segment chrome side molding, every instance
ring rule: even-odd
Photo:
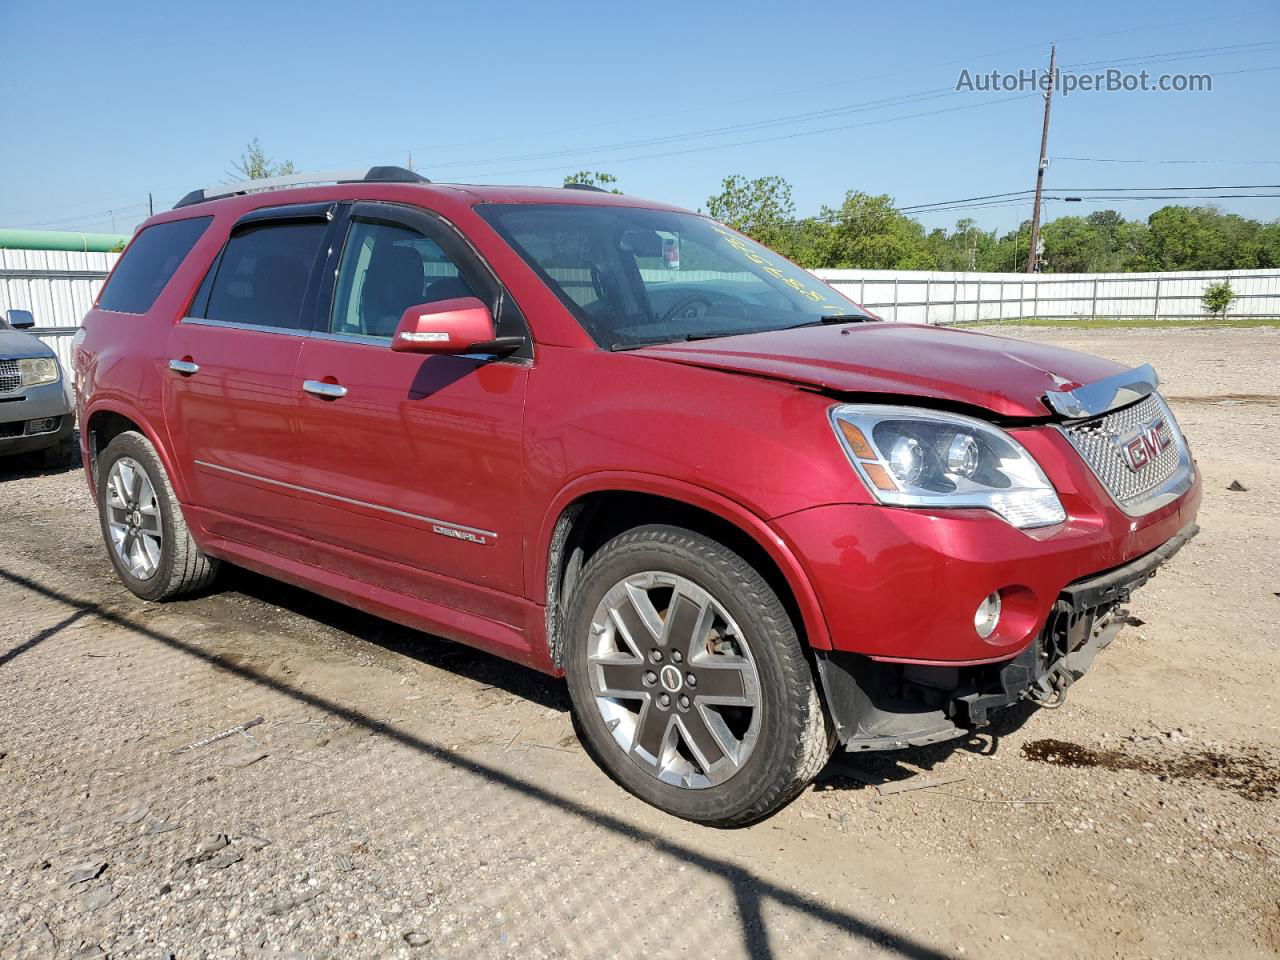
[[[1072,419],[1086,418],[1100,415],[1137,401],[1155,392],[1159,379],[1155,369],[1148,363],[1131,370],[1068,390],[1048,391],[1044,399],[1049,408],[1062,416]]]

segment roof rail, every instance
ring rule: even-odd
[[[217,185],[191,191],[175,204],[175,209],[219,198],[295,186],[328,183],[370,182],[391,183],[431,183],[428,179],[411,170],[396,166],[374,166],[364,170],[348,170],[286,175],[268,178],[252,179],[236,183]]]
[[[602,188],[593,184],[577,182],[564,184],[565,189],[585,190],[595,192],[609,192]]]

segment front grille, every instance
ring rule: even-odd
[[[1065,435],[1117,502],[1129,513],[1138,514],[1172,484],[1190,473],[1190,460],[1185,444],[1170,410],[1158,394],[1153,393],[1138,402],[1095,418],[1070,424],[1062,428]],[[1125,444],[1156,423],[1161,423],[1158,433],[1165,447],[1137,470],[1131,469],[1124,452]]]
[[[0,393],[5,393],[17,390],[21,384],[18,361],[10,359],[0,359]]]

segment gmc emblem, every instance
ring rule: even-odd
[[[1130,470],[1136,473],[1148,466],[1172,441],[1171,432],[1167,432],[1165,418],[1160,418],[1141,427],[1136,435],[1125,438],[1115,438],[1122,459]]]

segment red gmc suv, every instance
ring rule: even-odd
[[[1196,532],[1199,474],[1149,366],[1132,369],[1079,353],[957,330],[881,322],[804,270],[703,215],[597,190],[436,185],[404,169],[380,167],[353,176],[293,177],[195,191],[139,229],[86,318],[75,351],[83,456],[110,557],[123,582],[141,598],[161,600],[208,586],[223,560],[566,679],[586,746],[612,777],[641,798],[675,815],[711,825],[740,825],[766,816],[800,792],[834,750],[891,750],[957,738],[1012,703],[1056,704],[1122,625],[1124,601]]]

